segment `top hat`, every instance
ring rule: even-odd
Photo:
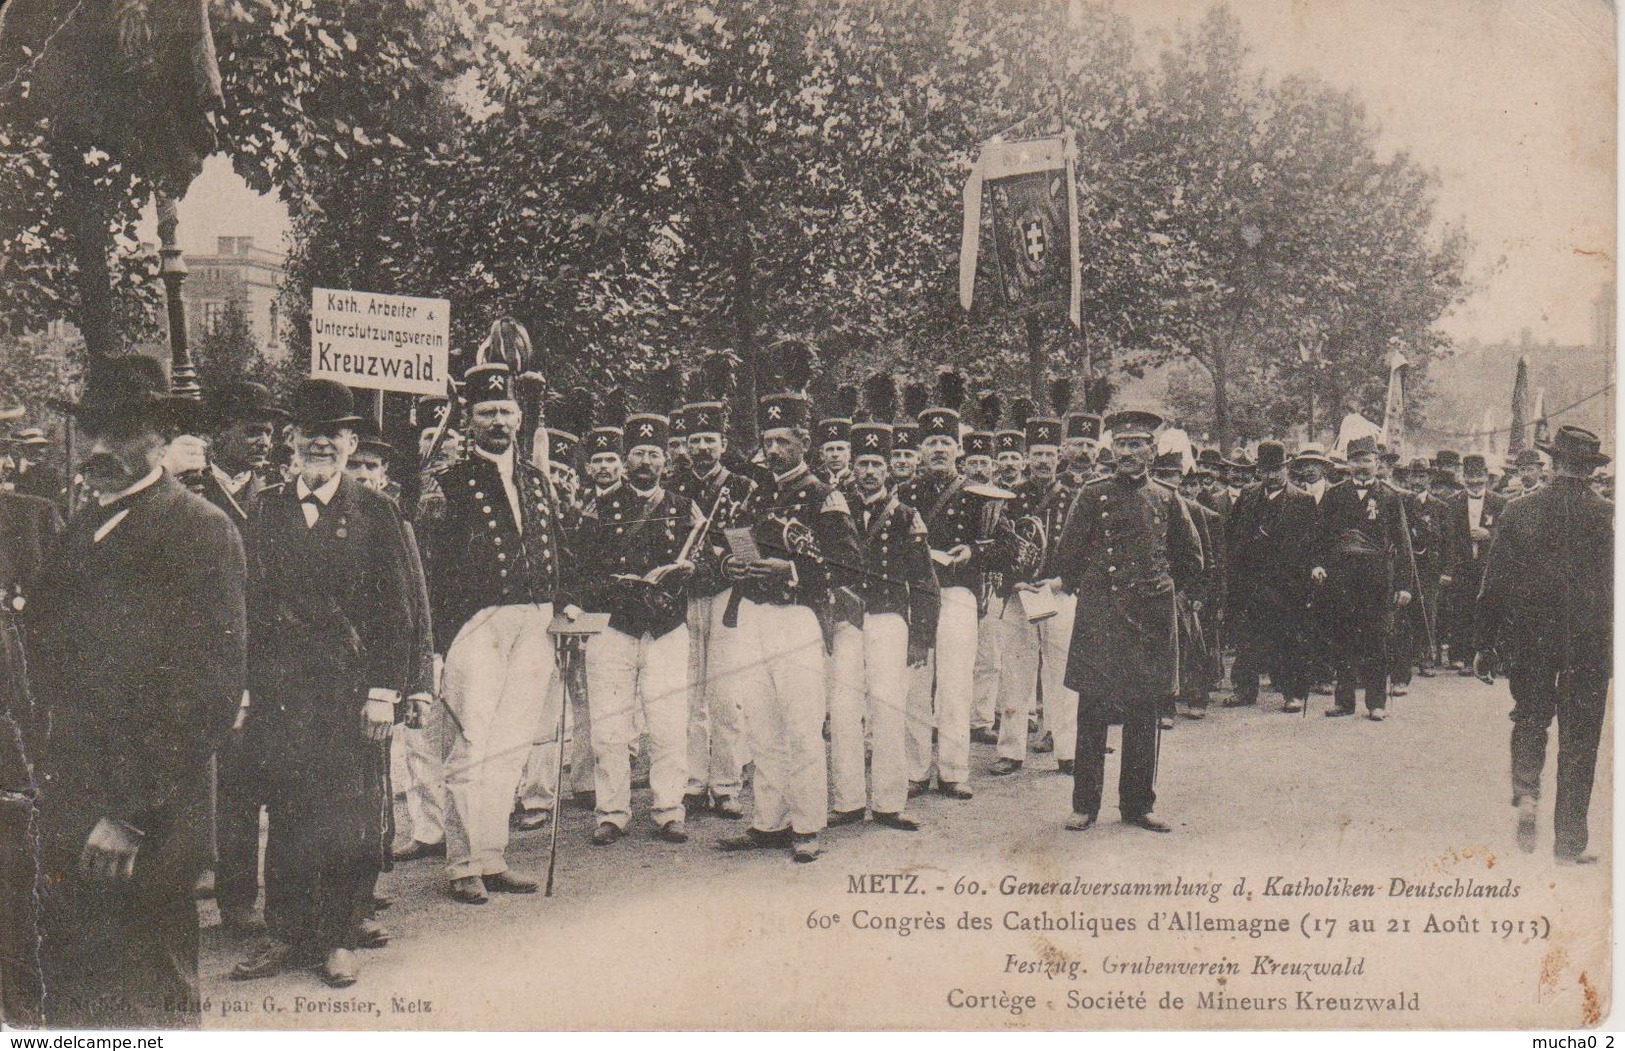
[[[512,373],[508,365],[502,362],[486,362],[469,367],[464,374],[463,385],[463,394],[468,405],[473,406],[483,402],[504,401],[515,401]]]
[[[892,432],[892,446],[894,450],[914,451],[918,449],[920,434],[920,429],[918,423],[908,422],[901,422],[894,425]]]
[[[290,400],[292,421],[298,426],[307,428],[313,426],[345,426],[354,427],[364,420],[355,410],[353,394],[348,387],[335,381],[322,379],[308,379],[301,382]]]
[[[722,435],[724,428],[724,403],[720,401],[701,401],[686,404],[681,411],[686,421],[688,436],[711,433]]]
[[[1539,451],[1534,448],[1526,448],[1518,453],[1514,461],[1514,467],[1535,466],[1542,466],[1544,462]]]
[[[222,385],[208,401],[209,408],[222,422],[231,422],[257,420],[287,421],[290,415],[277,405],[271,392],[264,384],[248,381],[234,381]]]
[[[806,394],[794,391],[766,395],[760,399],[761,411],[761,430],[764,435],[772,430],[789,428],[807,429],[811,415],[811,402]]]
[[[667,440],[670,430],[669,420],[665,416],[652,413],[634,413],[627,416],[623,430],[627,451],[643,446],[655,446],[665,453]]]
[[[1064,436],[1068,438],[1087,438],[1095,441],[1099,441],[1102,431],[1102,418],[1098,414],[1083,412],[1068,412],[1064,418]]]
[[[1559,459],[1595,468],[1609,463],[1612,458],[1600,452],[1600,440],[1596,434],[1575,426],[1563,425],[1549,442],[1537,443],[1537,448],[1551,456],[1555,462]]]
[[[846,417],[834,417],[822,419],[815,425],[814,444],[820,446],[832,442],[849,442],[853,423],[851,419]]]
[[[992,456],[994,452],[994,435],[986,431],[972,431],[964,436],[964,455],[969,456],[975,455]]]
[[[1433,466],[1437,468],[1454,469],[1459,469],[1462,464],[1461,453],[1448,449],[1441,449],[1436,452],[1433,461]]]
[[[1375,455],[1378,451],[1376,439],[1371,436],[1367,435],[1350,439],[1345,449],[1345,458],[1349,460],[1361,455]]]
[[[876,455],[889,459],[893,443],[893,427],[887,423],[865,422],[852,425],[850,436],[853,460],[866,455]]]
[[[168,393],[162,366],[156,359],[138,354],[128,354],[94,362],[87,371],[84,393],[77,402],[53,401],[52,405],[72,415],[83,424],[91,427],[118,423],[143,422],[159,429],[178,427],[184,430],[195,430],[208,416],[200,402]]]
[[[1465,455],[1462,459],[1463,474],[1487,475],[1488,471],[1488,465],[1485,457],[1480,454],[1473,453]]]
[[[1059,447],[1062,431],[1062,420],[1054,417],[1034,417],[1029,418],[1026,422],[1025,436],[1027,447],[1031,449],[1037,446]]]
[[[1112,413],[1103,420],[1104,428],[1112,433],[1114,438],[1133,437],[1152,437],[1165,421],[1160,414],[1148,410],[1134,409],[1124,409]]]
[[[1262,471],[1273,471],[1285,466],[1286,460],[1284,445],[1277,441],[1267,440],[1259,443],[1257,450],[1257,468]]]

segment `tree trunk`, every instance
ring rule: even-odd
[[[1214,436],[1218,442],[1221,455],[1229,456],[1232,438],[1227,383],[1227,367],[1228,347],[1215,347],[1213,351],[1211,372],[1214,391]]]
[[[1045,357],[1042,338],[1043,326],[1041,318],[1035,313],[1028,313],[1023,319],[1027,344],[1029,393],[1035,404],[1043,405],[1045,397]]]
[[[53,156],[64,176],[63,189],[69,239],[76,266],[76,279],[79,295],[79,309],[75,320],[84,339],[89,360],[93,362],[115,355],[121,347],[114,321],[112,278],[107,256],[111,242],[108,207],[103,192],[94,184],[94,175],[85,163],[82,149],[53,149]]]
[[[758,381],[765,367],[757,343],[758,318],[755,300],[754,261],[748,220],[741,215],[737,220],[739,242],[734,264],[734,311],[735,339],[741,365],[729,427],[734,445],[742,455],[751,456],[758,441],[757,419]]]

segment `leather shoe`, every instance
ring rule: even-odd
[[[363,920],[356,925],[354,932],[354,940],[357,948],[364,949],[371,949],[382,948],[389,943],[390,935],[387,929],[381,924],[374,920]]]
[[[908,781],[907,798],[914,798],[923,794],[929,789],[929,781]]]
[[[996,745],[999,739],[998,734],[988,728],[976,728],[971,731],[971,739],[973,743],[992,744]]]
[[[374,893],[371,898],[371,908],[374,913],[388,910],[393,905],[393,899],[387,896]]]
[[[1416,672],[1416,676],[1427,678],[1435,677],[1437,673],[1433,668],[1424,666],[1419,668]]]
[[[432,844],[414,839],[409,845],[393,852],[392,856],[394,861],[401,862],[407,862],[427,858],[444,858],[446,854],[446,846],[444,841]]]
[[[482,905],[489,901],[481,879],[475,876],[453,879],[450,884],[449,893],[454,900],[467,904]]]
[[[238,935],[263,934],[267,928],[265,922],[256,912],[252,905],[246,906],[226,907],[221,909],[221,928],[230,933]]]
[[[596,827],[591,836],[591,843],[596,846],[605,846],[613,844],[624,836],[624,830],[609,822],[601,822]]]
[[[1250,706],[1254,706],[1258,703],[1256,696],[1247,697],[1233,696],[1221,701],[1221,706],[1225,708],[1234,708]]]
[[[938,793],[948,798],[959,800],[968,800],[974,797],[974,792],[959,782],[943,782],[939,781],[938,788]]]
[[[865,812],[861,807],[850,811],[831,811],[826,824],[830,827],[838,827],[862,822]]]
[[[1184,718],[1191,720],[1204,720],[1207,713],[1205,706],[1186,706],[1181,713]]]
[[[1172,831],[1170,826],[1148,813],[1144,814],[1123,817],[1123,823],[1149,831],[1161,833],[1168,833]]]
[[[359,976],[359,962],[353,951],[341,947],[330,951],[318,971],[319,976],[324,983],[331,987],[342,988],[354,985]]]
[[[1401,697],[1408,695],[1408,686],[1399,684],[1391,684],[1389,690],[1390,696]]]
[[[1325,717],[1332,718],[1351,716],[1355,714],[1355,709],[1338,707],[1334,706],[1323,713]]]
[[[743,833],[724,837],[716,841],[716,848],[725,852],[737,852],[768,849],[779,849],[791,845],[791,834],[789,829],[767,832],[747,827]]]
[[[1067,831],[1087,831],[1095,825],[1097,820],[1096,815],[1080,812],[1074,812],[1064,824]]]
[[[893,829],[912,832],[919,831],[921,827],[918,821],[911,817],[901,813],[895,813],[874,811],[872,815],[874,823]]]
[[[235,965],[230,974],[230,979],[238,981],[270,977],[303,963],[302,954],[294,946],[274,938],[268,938],[249,956]]]
[[[686,793],[683,798],[683,804],[687,814],[694,815],[708,809],[708,795],[704,792]]]
[[[521,831],[534,831],[545,827],[551,819],[552,815],[551,810],[539,809],[526,809],[520,814],[514,823],[516,828]]]
[[[1047,754],[1053,752],[1054,746],[1053,733],[1049,731],[1045,731],[1041,738],[1032,744],[1031,749],[1035,754]]]
[[[799,863],[808,863],[816,860],[821,855],[821,848],[818,835],[814,834],[795,834],[792,838],[792,855],[794,860]]]
[[[1173,730],[1175,725],[1173,718],[1168,716],[1159,717],[1158,725],[1160,730]]]
[[[1073,776],[1075,769],[1075,760],[1057,760],[1056,773],[1067,776]]]
[[[1007,776],[1015,773],[1022,769],[1023,761],[1011,759],[1004,757],[998,757],[990,766],[988,772],[994,776]]]
[[[1368,710],[1367,716],[1371,721],[1380,722],[1384,721],[1386,717],[1386,710],[1382,708]]]
[[[657,834],[662,840],[673,843],[687,843],[688,837],[684,821],[675,819],[666,822],[659,827]]]
[[[1516,842],[1520,850],[1525,853],[1532,853],[1536,845],[1537,827],[1537,801],[1527,797],[1520,801],[1517,810]]]
[[[1286,699],[1283,705],[1283,711],[1289,713],[1298,713],[1304,710],[1304,701],[1300,699]]]
[[[744,815],[743,807],[737,798],[729,796],[716,798],[712,802],[712,810],[717,816],[728,820],[741,820]]]
[[[593,790],[574,792],[570,797],[570,803],[574,808],[590,811],[596,809],[596,795]]]
[[[1570,854],[1560,853],[1555,855],[1555,863],[1561,866],[1582,866],[1596,864],[1599,860],[1596,854]]]
[[[537,892],[539,885],[536,881],[517,876],[510,869],[498,873],[482,876],[482,882],[485,889],[491,893],[533,894]]]

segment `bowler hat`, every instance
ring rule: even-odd
[[[87,371],[84,394],[77,402],[59,401],[51,403],[91,427],[120,423],[144,422],[159,430],[177,427],[187,431],[202,429],[198,425],[206,415],[200,402],[168,393],[162,366],[156,359],[137,353],[95,361]]]
[[[353,394],[348,387],[335,381],[322,379],[307,379],[300,384],[290,400],[292,421],[298,426],[305,428],[316,426],[345,426],[354,427],[362,422],[363,418],[355,410]]]
[[[1537,448],[1551,456],[1554,461],[1562,460],[1586,466],[1597,467],[1610,463],[1611,457],[1600,452],[1600,440],[1596,434],[1576,426],[1566,425],[1561,427],[1549,442],[1537,443]]]
[[[1517,467],[1532,466],[1543,466],[1543,460],[1539,451],[1534,448],[1525,448],[1517,454],[1513,465]]]
[[[1485,458],[1482,454],[1471,453],[1462,457],[1462,468],[1464,474],[1484,475],[1488,473],[1488,466]]]
[[[209,408],[223,422],[258,420],[287,421],[290,415],[276,404],[270,389],[263,384],[249,381],[234,381],[222,385],[208,401]]]
[[[1267,440],[1260,443],[1257,449],[1257,468],[1262,471],[1270,471],[1277,470],[1284,466],[1286,462],[1285,449],[1283,444],[1277,441]]]
[[[1433,464],[1435,468],[1459,469],[1462,463],[1461,454],[1456,451],[1448,449],[1440,449],[1435,454]]]

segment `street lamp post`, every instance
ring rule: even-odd
[[[190,354],[182,289],[188,272],[178,242],[178,218],[175,198],[159,191],[155,196],[160,244],[160,275],[165,285],[171,359],[170,384],[173,394],[194,399],[201,399],[201,392],[196,369]]]

